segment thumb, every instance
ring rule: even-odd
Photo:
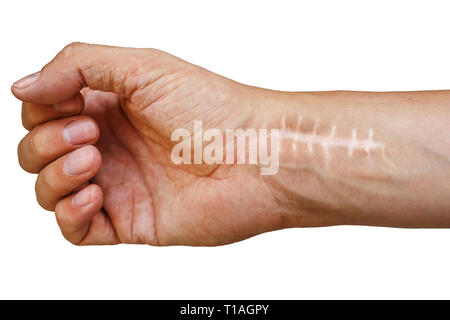
[[[152,74],[146,71],[151,70],[152,60],[161,54],[153,49],[145,49],[125,48],[79,43],[72,43],[64,48],[57,56],[40,71],[24,78],[14,83],[11,89],[13,94],[20,100],[40,104],[53,104],[65,101],[87,86],[94,90],[99,90],[128,95],[137,89],[138,83],[147,83],[151,80]],[[148,69],[145,67],[148,62]]]

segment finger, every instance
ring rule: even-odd
[[[117,235],[117,234],[111,220],[107,214],[102,210],[95,214],[90,223],[89,229],[82,241],[77,244],[82,246],[89,245],[111,245],[118,244],[121,242]]]
[[[39,174],[36,183],[35,189],[37,201],[44,209],[52,211],[54,210],[57,202],[62,198],[73,192],[77,188],[90,180],[99,171],[101,164],[101,156],[98,150],[93,146],[84,146],[54,161],[44,168]]]
[[[18,147],[18,153],[19,163],[26,172],[37,173],[48,164],[63,155],[78,148],[82,145],[95,143],[99,136],[99,130],[97,124],[92,118],[85,116],[74,116],[55,120],[39,125],[33,129],[23,138]]]
[[[108,245],[117,244],[121,242],[114,227],[111,220],[107,214],[102,209],[93,217],[89,226],[89,231],[83,239],[78,245],[82,246],[101,245]]]
[[[68,99],[83,88],[87,86],[92,89],[123,94],[128,94],[136,89],[138,82],[145,83],[151,80],[151,76],[157,78],[156,74],[148,74],[141,66],[154,63],[162,53],[153,49],[145,49],[123,48],[98,45],[92,45],[81,43],[74,43],[67,46],[48,64],[39,72],[26,77],[14,83],[11,89],[14,95],[20,100],[44,104],[52,104],[59,103]]]
[[[90,184],[73,195],[68,196],[57,203],[55,210],[57,221],[62,233],[67,240],[76,245],[97,245],[118,244],[119,240],[109,218],[101,209],[103,202],[103,194],[101,189],[98,185]]]
[[[27,102],[22,102],[22,123],[25,129],[30,130],[36,126],[40,124],[48,121],[65,117],[69,115],[73,115],[81,113],[84,107],[84,101],[83,97],[81,93],[77,93],[77,94],[65,101],[61,103],[54,105],[48,105],[38,104]]]
[[[98,185],[91,184],[86,186],[73,195],[66,197],[58,202],[55,209],[56,217],[57,221],[62,233],[67,240],[75,244],[79,244],[89,230],[90,221],[96,213],[100,211],[103,201],[103,193]]]
[[[79,92],[78,91],[75,95],[62,102],[54,104],[54,109],[60,114],[65,114],[65,115],[77,113],[81,113],[84,107],[84,100],[83,95]]]
[[[25,129],[30,130],[39,124],[47,121],[53,119],[57,119],[60,115],[55,110],[52,105],[47,105],[37,104],[26,102],[22,102],[22,124]]]

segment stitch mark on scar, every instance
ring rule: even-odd
[[[280,137],[286,139],[292,140],[292,150],[296,152],[298,143],[306,144],[309,154],[313,154],[314,150],[313,146],[316,144],[321,145],[327,164],[331,157],[330,150],[332,147],[339,148],[347,148],[348,156],[352,158],[355,150],[364,151],[370,160],[374,151],[380,151],[383,161],[391,167],[396,169],[395,165],[387,159],[385,149],[385,144],[380,142],[374,141],[374,129],[369,127],[367,139],[358,139],[357,131],[354,127],[351,132],[351,138],[344,138],[336,137],[336,126],[333,125],[329,134],[330,135],[322,136],[318,135],[318,125],[314,124],[312,133],[306,133],[300,132],[302,121],[302,116],[299,115],[295,131],[286,128],[286,120],[283,116],[281,123]]]
[[[300,128],[302,121],[302,115],[299,115],[296,126],[296,131],[297,133],[300,129]],[[295,151],[296,151],[297,147],[297,142],[294,140],[292,143],[292,150]]]
[[[333,140],[335,137],[336,130],[336,126],[334,125],[333,124],[329,137],[328,135],[328,139],[324,139],[321,143],[322,147],[324,151],[325,157],[327,161],[330,159],[330,152],[329,148],[330,144],[329,141]]]
[[[348,154],[351,158],[353,155],[353,151],[355,147],[357,140],[357,136],[356,129],[352,129],[352,136],[350,144],[348,146]]]

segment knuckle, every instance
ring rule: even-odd
[[[34,157],[33,152],[35,151],[30,150],[30,134],[27,134],[19,143],[17,152],[18,154],[18,160],[19,164],[24,171],[31,173],[38,173],[40,168],[36,168],[33,164],[35,162],[30,160]]]
[[[19,142],[17,151],[18,157],[18,161],[21,168],[27,172],[34,173],[35,173],[33,169],[28,166],[28,164],[26,160],[27,158],[25,154],[24,153],[24,146],[26,137],[25,137]]]
[[[63,237],[71,244],[75,246],[81,246],[78,242],[73,239],[68,235],[63,232],[62,233]]]
[[[74,238],[73,234],[75,233],[79,230],[73,227],[73,221],[67,216],[69,215],[64,214],[61,210],[57,205],[55,209],[57,222],[63,236],[67,241],[76,246],[81,246],[82,241]]]
[[[57,180],[51,166],[44,170],[39,175],[41,178],[42,183],[42,187],[44,187],[47,193],[50,195],[56,196],[58,193],[58,185]]]
[[[46,171],[44,171],[39,174],[35,184],[35,188],[36,198],[40,206],[49,211],[54,211],[56,206],[56,201],[53,199],[57,198],[57,192],[54,186],[55,185],[50,177],[49,178],[50,174]]]
[[[29,131],[33,128],[34,124],[33,121],[32,121],[26,116],[22,116],[22,125],[25,129]]]
[[[30,131],[26,139],[30,156],[36,159],[37,158],[41,158],[43,151],[42,143],[40,143],[39,138],[39,133],[37,129],[33,129],[35,130]]]
[[[58,219],[58,223],[61,233],[66,240],[70,243],[75,246],[82,246],[81,242],[83,241],[74,238],[73,235],[72,231],[68,230],[66,225],[65,224],[66,222],[62,220],[59,220],[60,218]]]
[[[83,241],[79,240],[77,241],[69,236],[64,236],[67,241],[73,245],[78,247],[85,246],[82,242]]]
[[[44,209],[48,211],[54,211],[55,205],[46,199],[42,197],[41,198],[37,192],[36,194],[36,198],[39,205]]]
[[[69,58],[75,54],[80,48],[85,46],[86,45],[85,43],[77,42],[73,42],[67,45],[61,50],[60,55],[63,58]]]
[[[25,101],[22,106],[22,112],[21,117],[22,115],[22,124],[25,129],[30,130],[34,127],[35,123],[33,120],[33,114],[31,111],[31,106],[29,103],[25,103]]]
[[[65,214],[57,207],[56,206],[55,210],[59,227],[62,229],[60,230],[64,230],[64,234],[67,235],[71,234],[76,231],[77,231],[73,226],[74,224],[72,220],[69,215]]]
[[[28,141],[28,145],[30,156],[32,156],[34,160],[40,163],[43,162],[47,162],[51,157],[51,151],[50,149],[53,144],[52,140],[54,137],[50,135],[46,134],[45,130],[40,126],[38,126],[31,130],[27,139]]]
[[[65,209],[66,207],[67,209],[67,201],[71,201],[67,198],[63,199],[57,203],[55,207],[55,211],[57,222],[60,228],[66,232],[64,233],[71,233],[75,231],[73,227],[74,226],[74,222],[70,215]]]

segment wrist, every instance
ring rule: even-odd
[[[306,92],[285,92],[257,89],[254,124],[255,128],[279,129],[279,171],[273,175],[267,175],[262,177],[276,199],[286,227],[322,226],[340,224],[345,223],[345,217],[339,206],[339,200],[334,196],[334,192],[327,187],[327,179],[332,178],[327,170],[320,144],[313,143],[309,145],[305,139],[312,136],[315,130],[318,135],[331,130],[331,123],[325,123],[320,121],[328,110],[327,106],[320,101],[320,95]],[[316,125],[320,124],[320,128]]]

